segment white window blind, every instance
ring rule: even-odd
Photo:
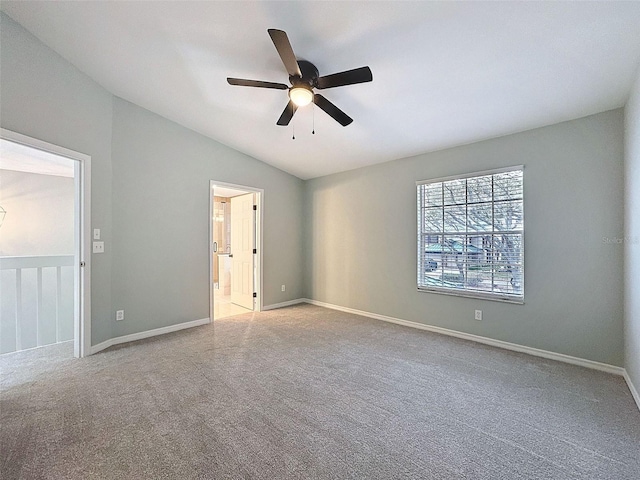
[[[524,298],[524,243],[523,166],[418,182],[417,187],[418,226],[417,285],[420,290],[508,301],[522,302]]]

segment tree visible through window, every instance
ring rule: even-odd
[[[419,289],[498,299],[522,301],[524,296],[523,243],[524,229],[523,218],[523,167],[513,168],[473,174],[452,178],[431,180],[417,183],[418,229],[418,262],[417,283]]]

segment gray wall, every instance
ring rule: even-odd
[[[126,321],[116,323],[116,336],[209,316],[209,291],[208,244],[210,179],[264,189],[264,289],[264,306],[302,297],[302,217],[303,181],[116,97],[114,101],[113,148],[113,281],[112,290],[114,309],[124,309]],[[281,292],[280,284],[287,284],[287,292]]]
[[[623,236],[622,211],[622,111],[614,111],[506,137],[303,182],[113,96],[1,13],[0,126],[92,156],[92,224],[101,229],[107,252],[92,258],[92,344],[114,337],[207,316],[207,251],[208,179],[213,179],[265,188],[264,305],[304,296],[340,305],[449,328],[618,365],[623,363],[622,266],[625,246],[627,265],[627,366],[638,385],[638,293],[638,246],[602,241]],[[417,292],[415,286],[415,181],[506,166],[525,163],[526,215],[526,304],[517,305]],[[627,110],[627,236],[639,234],[630,212],[637,212],[639,184],[638,136],[638,85]],[[116,325],[113,311],[124,307],[127,319]],[[482,308],[485,320],[475,323],[472,310]],[[287,293],[279,292],[281,283],[287,284]]]
[[[603,239],[623,236],[623,111],[616,110],[526,132],[307,181],[305,196],[305,294],[309,298],[338,305],[483,336],[621,366],[623,362],[623,246]],[[525,164],[525,305],[416,292],[416,181],[509,166]],[[483,322],[474,321],[474,309],[483,309]]]
[[[26,135],[91,156],[92,176],[92,205],[91,212],[93,224],[102,229],[102,237],[109,246],[111,242],[111,157],[112,95],[47,47],[7,16],[0,12],[0,124],[3,128]],[[92,285],[92,340],[94,344],[111,338],[112,315],[111,292],[111,253],[108,249],[105,254],[94,256],[92,263],[91,281]]]
[[[625,367],[636,389],[640,389],[640,69],[639,71],[630,98],[625,108],[625,241],[624,245],[625,251]]]
[[[0,256],[53,255],[74,255],[74,178],[0,169],[0,204],[8,212],[0,229]]]
[[[92,227],[101,228],[106,253],[92,256],[92,345],[116,336],[208,317],[208,193],[210,179],[265,188],[265,232],[263,303],[267,305],[302,297],[302,181],[113,96],[42,43],[1,12],[0,125],[4,128],[92,156]],[[125,322],[115,322],[115,310],[125,308]],[[287,292],[279,291],[282,283],[287,284]]]

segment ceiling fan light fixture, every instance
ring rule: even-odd
[[[310,88],[302,86],[294,86],[289,91],[289,97],[294,104],[299,107],[305,106],[309,104],[313,101],[314,94]]]
[[[268,29],[268,33],[289,76],[290,88],[286,84],[257,80],[243,79],[228,77],[227,82],[231,85],[250,87],[257,87],[269,89],[288,90],[289,101],[275,124],[279,126],[285,126],[289,125],[297,109],[312,103],[340,124],[347,127],[354,120],[322,95],[314,93],[314,89],[324,89],[369,82],[373,80],[371,69],[367,66],[323,76],[319,76],[318,68],[307,60],[297,59],[291,45],[286,32],[276,29]]]

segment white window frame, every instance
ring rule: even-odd
[[[474,298],[520,304],[524,304],[524,278],[525,274],[524,255],[525,248],[524,219],[524,165],[518,165],[509,167],[425,180],[416,182],[417,212],[417,291]],[[523,205],[522,222],[522,229],[508,232],[521,235],[521,256],[520,260],[521,270],[521,285],[520,294],[508,294],[501,292],[491,292],[471,289],[440,286],[427,286],[424,281],[425,275],[425,239],[427,235],[452,235],[452,232],[445,232],[444,224],[441,232],[431,231],[425,231],[425,224],[423,198],[420,191],[424,185],[439,183],[455,180],[461,180],[499,174],[514,171],[521,171],[523,175],[522,184],[522,201]],[[493,223],[490,231],[480,232],[484,235],[493,235],[505,233],[496,229]],[[460,234],[466,236],[473,233],[467,230]],[[465,199],[465,208],[472,204],[468,203],[468,199]],[[491,201],[492,209],[496,200],[492,197]]]

